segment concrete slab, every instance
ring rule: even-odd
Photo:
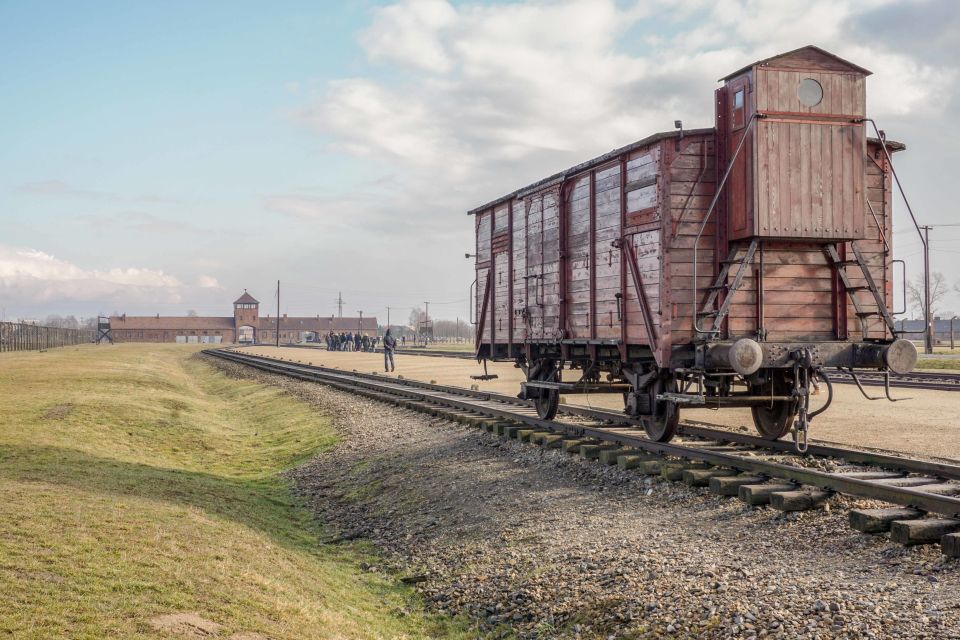
[[[607,451],[621,448],[617,445],[613,444],[586,444],[581,445],[579,455],[584,458],[591,460],[598,459],[602,451]]]
[[[785,483],[777,483],[773,484],[751,484],[740,486],[738,490],[738,497],[743,501],[752,506],[769,504],[771,494],[778,492],[786,492],[796,490],[797,485]]]
[[[683,471],[682,478],[683,482],[689,486],[698,487],[707,487],[712,477],[726,477],[736,475],[736,471],[729,469],[688,469]]]
[[[951,557],[960,557],[960,533],[950,533],[941,537],[941,549],[944,554]]]
[[[601,464],[608,465],[613,465],[617,464],[618,459],[620,456],[632,454],[637,451],[634,449],[623,447],[616,447],[618,448],[602,451],[601,451],[598,459]]]
[[[765,477],[748,475],[735,475],[731,476],[720,476],[710,477],[709,486],[712,492],[724,496],[738,496],[739,487],[752,484],[761,484],[767,481]]]
[[[911,520],[900,520],[892,522],[890,528],[891,540],[905,545],[927,544],[940,542],[943,536],[960,531],[960,520],[944,518],[926,518]]]
[[[788,512],[803,511],[815,508],[825,502],[832,495],[830,492],[817,490],[794,490],[796,491],[775,492],[770,494],[770,505],[777,510]]]
[[[866,533],[880,533],[889,531],[892,523],[898,520],[909,520],[921,518],[923,514],[918,510],[907,508],[886,508],[884,509],[859,509],[851,510],[848,514],[848,519],[851,527],[858,531]]]

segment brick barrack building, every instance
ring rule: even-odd
[[[259,302],[246,291],[233,303],[234,313],[232,317],[211,317],[189,316],[179,317],[118,315],[110,317],[110,329],[114,342],[235,343],[276,342],[277,321],[276,317],[259,317]],[[373,336],[377,334],[377,321],[375,317],[354,318],[326,316],[288,317],[285,313],[280,320],[280,343],[293,343],[319,340],[330,331],[362,333]]]

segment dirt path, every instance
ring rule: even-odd
[[[587,462],[561,452],[496,438],[482,431],[373,402],[313,384],[293,381],[223,363],[222,367],[280,385],[331,415],[346,441],[292,473],[299,489],[339,539],[368,539],[385,552],[386,565],[370,571],[390,571],[417,583],[429,605],[447,613],[466,615],[481,633],[496,637],[511,630],[521,637],[745,637],[954,638],[960,636],[960,563],[941,557],[938,547],[902,548],[884,539],[857,534],[846,525],[845,503],[835,497],[831,510],[785,516],[768,508],[748,508],[738,501]]]

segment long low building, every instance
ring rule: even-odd
[[[277,338],[277,317],[259,316],[259,302],[251,295],[245,291],[233,304],[234,312],[233,317],[173,316],[129,316],[125,314],[110,317],[110,332],[114,342],[231,343],[275,342]],[[289,317],[284,314],[279,321],[280,343],[291,343],[316,341],[332,331],[339,332],[358,332],[372,336],[377,334],[377,317],[335,317],[331,316]]]

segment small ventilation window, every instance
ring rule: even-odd
[[[823,98],[823,90],[821,85],[817,80],[810,78],[806,78],[800,82],[797,92],[798,98],[801,104],[809,108],[815,107],[821,103]]]

